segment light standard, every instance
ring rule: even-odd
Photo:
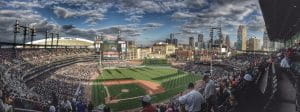
[[[23,48],[25,48],[26,37],[28,34],[29,29],[28,31],[29,26],[28,28],[25,24],[25,26],[19,26],[23,28],[23,37],[24,35],[23,40]]]
[[[47,46],[47,42],[48,36],[48,31],[46,29],[45,39],[45,43],[44,47],[46,50]]]
[[[36,31],[34,27],[34,25],[31,29],[30,27],[31,37],[31,47],[32,49],[33,45],[34,36],[36,36]]]
[[[16,24],[14,26],[14,38],[13,43],[14,41],[13,48],[16,48],[16,39],[17,33],[20,33],[20,26],[18,20],[16,20]]]

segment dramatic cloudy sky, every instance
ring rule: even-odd
[[[221,25],[223,29],[223,33],[230,35],[231,41],[236,41],[236,34],[238,25],[242,24],[248,26],[248,36],[253,36],[262,37],[262,33],[264,28],[264,23],[260,9],[257,0],[4,0],[0,0],[0,40],[6,42],[11,42],[13,39],[13,26],[15,21],[19,20],[22,25],[27,25],[36,27],[38,34],[36,39],[44,38],[44,32],[47,30],[51,32],[59,32],[62,36],[87,38],[85,39],[93,40],[96,35],[105,34],[115,35],[120,30],[123,38],[134,40],[140,44],[150,44],[156,41],[168,38],[170,33],[175,33],[175,37],[179,39],[181,43],[187,42],[189,36],[195,36],[199,33],[204,33],[206,39],[209,35],[209,28],[212,26],[216,26]],[[21,43],[21,34],[17,38]]]

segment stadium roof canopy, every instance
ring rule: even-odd
[[[89,40],[81,38],[65,37],[60,37],[58,45],[69,46],[92,46],[94,43],[94,41]],[[43,39],[39,40],[33,41],[33,45],[34,44],[44,45],[45,43],[45,39]],[[47,41],[47,45],[51,45],[51,38],[48,38]],[[57,38],[53,38],[53,45],[56,45],[57,40],[55,39]],[[28,44],[30,43],[29,41]]]
[[[283,41],[288,40],[297,33],[300,32],[300,0],[259,0],[260,6],[262,11],[266,26],[267,31],[270,39],[276,41]]]

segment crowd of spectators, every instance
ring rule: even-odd
[[[22,76],[32,69],[54,62],[67,58],[71,58],[75,56],[84,56],[92,54],[94,50],[88,49],[69,48],[63,49],[18,49],[4,48],[0,50],[0,80],[1,98],[5,107],[24,108],[41,110],[33,107],[43,108],[46,103],[45,97],[32,91],[32,89],[28,87],[24,81],[22,80]],[[7,112],[10,110],[6,108]],[[35,85],[38,87],[41,85]]]
[[[236,67],[240,69],[226,69],[222,67],[214,67],[212,74],[208,73],[204,73],[203,80],[195,83],[190,83],[186,91],[172,98],[168,101],[164,103],[160,104],[151,104],[150,102],[146,103],[149,105],[143,107],[140,111],[149,112],[154,112],[152,111],[147,111],[147,109],[155,107],[157,112],[179,112],[183,111],[188,112],[243,112],[254,111],[252,110],[245,110],[247,106],[252,104],[246,100],[254,100],[253,96],[249,95],[249,93],[244,93],[250,91],[250,94],[255,95],[256,90],[254,84],[257,79],[257,74],[260,74],[260,68],[266,67],[268,63],[266,61],[269,57],[265,55],[253,55],[239,55],[222,62],[221,64]],[[202,65],[190,63],[180,68],[189,72],[193,72],[197,73],[210,70],[210,65]],[[142,98],[142,104],[146,102]]]

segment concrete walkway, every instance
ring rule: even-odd
[[[275,98],[276,98],[274,103],[272,104],[274,105],[270,105],[271,109],[269,112],[296,112],[296,90],[294,86],[293,85],[290,80],[292,76],[293,75],[289,73],[280,69],[279,67],[276,67],[277,73],[279,78],[278,81],[278,92]]]

